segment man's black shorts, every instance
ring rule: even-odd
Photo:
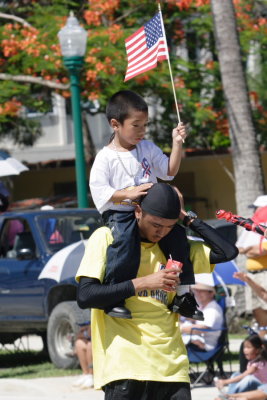
[[[126,380],[118,380],[110,383],[106,385],[104,389],[105,393],[105,400],[191,400],[190,384],[183,382],[164,382],[148,381]]]

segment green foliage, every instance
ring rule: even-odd
[[[24,351],[10,352],[2,350],[0,352],[0,361],[1,365],[0,374],[0,378],[32,378],[64,376],[77,375],[81,373],[81,369],[71,369],[67,370],[61,369],[56,368],[49,360],[47,355],[42,352],[30,351]]]
[[[41,129],[39,121],[35,121],[28,118],[24,118],[18,117],[12,119],[10,118],[0,116],[0,137],[7,137],[13,140],[13,142],[19,145],[32,146],[37,139],[41,136]]]

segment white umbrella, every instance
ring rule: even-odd
[[[12,157],[6,152],[2,150],[0,150],[0,176],[2,177],[4,176],[17,175],[24,171],[27,171],[28,169],[26,166],[16,159]]]
[[[38,278],[38,279],[42,279],[46,278],[56,280],[54,281],[60,282],[66,279],[70,278],[75,277],[77,271],[84,253],[85,247],[84,241],[79,241],[65,247],[54,254],[48,261],[45,265]]]

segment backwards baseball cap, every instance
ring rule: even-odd
[[[170,219],[178,219],[180,214],[181,207],[179,198],[177,193],[174,188],[170,185],[165,183],[156,183],[149,189],[147,194],[143,197],[140,204],[143,211],[147,212],[149,214],[163,218]]]
[[[258,196],[254,202],[254,203],[249,205],[248,207],[251,208],[258,207],[262,207],[267,206],[267,195],[260,195],[262,196]]]

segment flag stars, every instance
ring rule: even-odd
[[[147,47],[150,48],[155,44],[156,44],[159,38],[162,37],[163,37],[162,27],[161,26],[160,16],[158,13],[156,16],[152,18],[149,22],[144,25],[146,36]]]

